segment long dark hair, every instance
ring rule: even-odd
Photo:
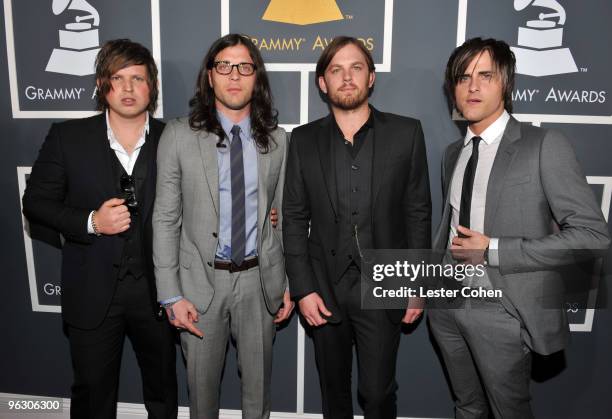
[[[97,102],[97,109],[103,111],[109,106],[106,97],[112,88],[110,78],[113,74],[122,69],[134,65],[145,65],[147,69],[147,81],[149,89],[149,103],[147,109],[148,113],[154,113],[157,105],[158,92],[158,70],[155,62],[150,52],[147,48],[140,44],[127,39],[114,39],[106,42],[97,54],[95,64],[95,74],[98,85],[96,98]]]
[[[503,41],[490,38],[484,39],[477,37],[468,40],[463,44],[455,49],[451,55],[448,61],[445,74],[445,87],[448,95],[455,104],[455,88],[459,79],[465,72],[472,59],[485,51],[489,52],[491,59],[501,76],[504,101],[504,107],[508,112],[512,112],[512,92],[514,87],[516,60],[514,54],[507,43]]]
[[[256,70],[255,75],[256,79],[251,102],[250,119],[252,135],[260,151],[264,154],[270,150],[270,143],[274,144],[274,140],[270,134],[278,125],[278,113],[272,106],[272,96],[264,62],[257,48],[248,37],[238,34],[229,34],[215,41],[204,58],[197,79],[196,92],[189,102],[190,109],[189,124],[193,131],[205,130],[218,136],[220,144],[226,136],[217,118],[215,103],[215,95],[212,87],[209,82],[208,71],[213,69],[215,58],[225,48],[241,45],[246,47],[255,65]]]

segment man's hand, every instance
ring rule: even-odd
[[[402,319],[402,323],[410,324],[416,321],[420,317],[423,312],[423,308],[407,308],[404,316]]]
[[[326,307],[320,296],[315,292],[313,292],[300,299],[298,303],[300,311],[310,326],[318,326],[326,324],[327,320],[320,315],[329,316],[333,315]]]
[[[193,324],[198,322],[198,314],[196,308],[191,302],[184,298],[174,303],[171,307],[165,309],[170,323],[178,329],[185,329],[191,333],[201,338],[203,337],[203,333]]]
[[[277,209],[273,207],[270,212],[270,218],[271,224],[273,228],[276,228],[278,223],[278,216]]]
[[[285,291],[283,298],[283,303],[281,307],[275,316],[274,323],[278,324],[281,323],[289,318],[294,308],[295,304],[291,299],[288,291]]]
[[[489,246],[490,238],[481,233],[469,229],[459,225],[457,228],[458,232],[465,237],[456,237],[452,239],[451,251],[453,258],[464,263],[474,265],[484,263],[484,251]]]
[[[125,199],[113,198],[104,202],[99,209],[95,211],[93,215],[97,232],[106,235],[114,235],[126,231],[130,225],[130,215],[127,206],[123,205]]]

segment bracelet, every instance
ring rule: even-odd
[[[94,210],[92,214],[91,221],[92,227],[95,235],[97,236],[101,236],[101,234],[98,229],[97,225],[95,221],[96,211]]]

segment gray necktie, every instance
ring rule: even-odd
[[[242,145],[240,137],[240,126],[234,125],[231,130],[232,138],[230,149],[231,190],[232,200],[231,250],[231,260],[238,266],[242,265],[245,255],[246,238],[245,217],[245,187]]]

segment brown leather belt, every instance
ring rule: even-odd
[[[233,261],[227,261],[215,260],[214,264],[214,268],[221,270],[226,270],[230,272],[235,272],[244,271],[249,269],[258,265],[258,258],[256,255],[255,257],[244,260],[242,264],[238,267]]]

